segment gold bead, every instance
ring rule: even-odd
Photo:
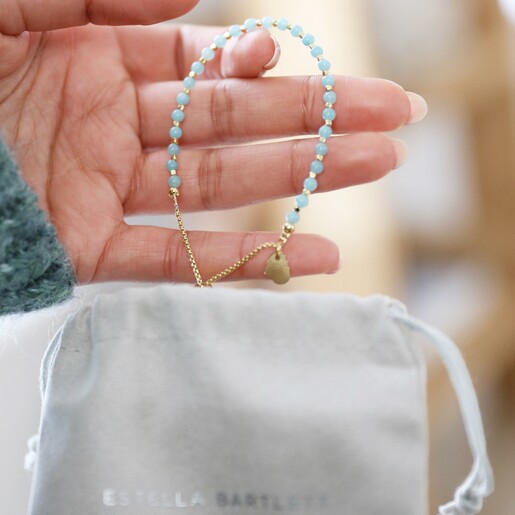
[[[278,21],[274,19],[273,23],[273,27],[277,27],[278,23]]]
[[[231,39],[232,35],[231,37],[230,31],[229,33],[228,31],[223,34],[223,35],[227,40]]]
[[[326,143],[327,139],[322,137],[320,137],[319,141],[322,143]]]
[[[327,91],[331,91],[333,88],[333,86],[329,85],[327,85],[326,88]]]
[[[286,223],[284,225],[283,223],[282,230],[287,234],[291,234],[295,231],[295,227],[292,224]]]
[[[311,191],[307,189],[303,189],[303,194],[307,196],[311,195],[312,192]]]
[[[196,77],[196,73],[194,71],[190,71],[189,76],[189,77],[194,78]]]
[[[182,111],[184,111],[185,107],[183,104],[179,104],[181,105],[178,105],[178,109]]]
[[[190,94],[191,90],[188,88],[183,88],[183,92],[187,93],[185,94]]]
[[[257,27],[261,27],[262,25],[262,21],[260,20],[256,20],[256,23]]]
[[[327,103],[324,105],[328,108],[332,108],[333,104],[331,103]]]
[[[213,50],[214,51],[216,51],[218,48],[215,43],[212,43],[209,48]]]
[[[179,190],[176,188],[170,188],[169,193],[168,195],[172,198],[174,197],[178,197],[179,195]]]
[[[207,60],[205,58],[201,57],[199,58],[199,62],[200,62],[205,65],[207,62]]]
[[[322,161],[324,160],[324,156],[319,154],[317,154],[316,157],[317,160]]]
[[[293,26],[292,24],[288,24],[286,28],[291,31],[291,30]]]
[[[313,172],[310,172],[309,175],[310,178],[316,178],[317,176],[317,174]]]

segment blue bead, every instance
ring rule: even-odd
[[[282,19],[278,20],[277,27],[280,30],[286,30],[289,24],[288,20],[284,18],[280,18]]]
[[[273,28],[274,18],[267,16],[262,19],[262,27],[268,29]]]
[[[183,132],[181,128],[175,126],[171,128],[169,132],[171,138],[178,139],[180,139],[182,136]]]
[[[194,88],[196,84],[196,80],[192,77],[189,77],[189,76],[185,78],[183,82],[185,88],[189,89],[193,89]]]
[[[202,49],[201,53],[201,57],[205,59],[206,61],[210,61],[214,58],[215,54],[215,52],[212,48],[208,47],[206,47]]]
[[[322,116],[324,120],[327,120],[332,121],[335,119],[336,115],[336,113],[334,109],[330,108],[324,108]]]
[[[253,18],[249,18],[245,20],[244,25],[247,31],[249,32],[257,29],[257,20]]]
[[[319,135],[322,137],[327,139],[328,138],[333,134],[333,131],[331,127],[327,125],[324,125],[320,127],[319,131]]]
[[[329,60],[325,59],[321,59],[318,63],[318,68],[322,71],[327,71],[330,69],[331,65]]]
[[[313,57],[317,57],[323,54],[323,50],[321,46],[315,45],[311,50],[311,54]]]
[[[302,43],[306,46],[312,45],[314,43],[315,39],[313,35],[308,33],[309,34],[305,34],[302,39]]]
[[[328,103],[333,104],[336,102],[337,96],[335,92],[333,91],[328,91],[323,95],[324,102]]]
[[[335,80],[333,76],[330,75],[326,75],[322,77],[322,85],[325,87],[330,86],[334,86],[335,82]]]
[[[328,148],[327,144],[321,142],[316,145],[315,150],[316,154],[319,155],[325,156],[328,152]]]
[[[168,180],[168,183],[171,188],[178,188],[181,184],[181,178],[177,175],[173,175],[175,176],[171,176]]]
[[[190,101],[190,97],[187,93],[183,92],[181,92],[177,95],[176,99],[178,104],[183,105],[188,105]]]
[[[298,37],[303,31],[302,27],[299,25],[294,25],[291,29],[291,35],[294,37]]]
[[[218,48],[222,48],[226,45],[227,41],[227,40],[223,34],[218,34],[214,39],[214,43],[217,47]]]
[[[313,191],[317,189],[318,185],[318,183],[316,179],[311,177],[308,177],[304,182],[304,188],[308,190],[309,191]]]
[[[178,162],[175,160],[171,159],[167,161],[167,170],[170,171],[177,170],[178,168]]]
[[[293,225],[299,222],[300,218],[300,214],[295,211],[290,211],[286,216],[286,220],[288,223]]]
[[[307,207],[309,203],[309,199],[307,195],[301,194],[296,197],[295,201],[298,208],[303,208]]]
[[[322,162],[318,160],[316,160],[312,162],[310,166],[310,171],[314,173],[319,174],[323,172],[324,168],[324,166]]]
[[[198,75],[203,73],[205,69],[205,66],[199,61],[195,61],[191,66],[191,70]]]
[[[175,109],[172,113],[172,119],[173,121],[182,122],[185,118],[185,114],[182,110],[178,109]]]
[[[178,155],[180,152],[180,148],[178,144],[174,143],[173,143],[168,146],[168,151],[169,155],[173,156],[174,155]]]
[[[232,37],[238,37],[242,35],[242,31],[240,25],[231,25],[233,26],[229,27],[229,33],[230,33]]]

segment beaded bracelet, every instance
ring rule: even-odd
[[[212,44],[202,49],[200,58],[192,64],[190,73],[184,78],[182,91],[177,95],[177,107],[171,114],[173,125],[170,130],[171,143],[168,148],[169,158],[167,165],[170,176],[168,181],[169,195],[174,201],[175,213],[197,286],[206,287],[228,276],[249,261],[264,249],[273,248],[274,252],[267,261],[265,274],[277,284],[284,284],[290,279],[289,264],[282,249],[295,229],[295,225],[300,219],[300,211],[309,205],[309,195],[318,188],[317,176],[324,171],[323,161],[328,151],[327,141],[333,132],[331,126],[336,116],[333,105],[336,101],[336,93],[332,90],[336,80],[330,73],[330,63],[323,55],[323,49],[315,43],[314,35],[304,32],[301,26],[291,24],[284,18],[277,20],[271,17],[265,17],[261,19],[249,18],[241,25],[233,25],[225,32],[216,36]],[[178,201],[181,178],[177,173],[179,169],[178,156],[180,152],[179,141],[183,134],[181,124],[186,119],[185,110],[190,101],[190,94],[195,86],[197,77],[203,73],[207,62],[213,60],[217,51],[222,49],[229,40],[255,30],[261,27],[267,29],[274,27],[282,31],[289,30],[292,36],[300,39],[305,46],[309,48],[312,56],[317,59],[319,69],[322,73],[322,84],[325,90],[323,96],[325,107],[322,113],[323,124],[319,130],[319,141],[315,147],[315,158],[309,166],[309,176],[305,179],[302,192],[296,197],[294,209],[286,214],[281,234],[276,242],[267,242],[258,246],[231,266],[207,280],[203,280],[198,268],[180,212]]]

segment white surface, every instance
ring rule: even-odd
[[[506,17],[511,23],[515,24],[515,0],[498,0],[502,11]]]

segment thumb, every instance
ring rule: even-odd
[[[62,0],[2,0],[0,7],[0,33],[6,35],[18,35],[25,31],[44,31],[82,25],[89,23],[101,25],[146,25],[175,18],[191,10],[197,4],[199,0]]]
[[[256,30],[231,41],[227,46],[221,57],[220,70],[220,76],[227,78],[231,77],[246,78],[251,78],[256,77],[273,68],[278,62],[280,56],[281,50],[279,43],[266,29]]]

